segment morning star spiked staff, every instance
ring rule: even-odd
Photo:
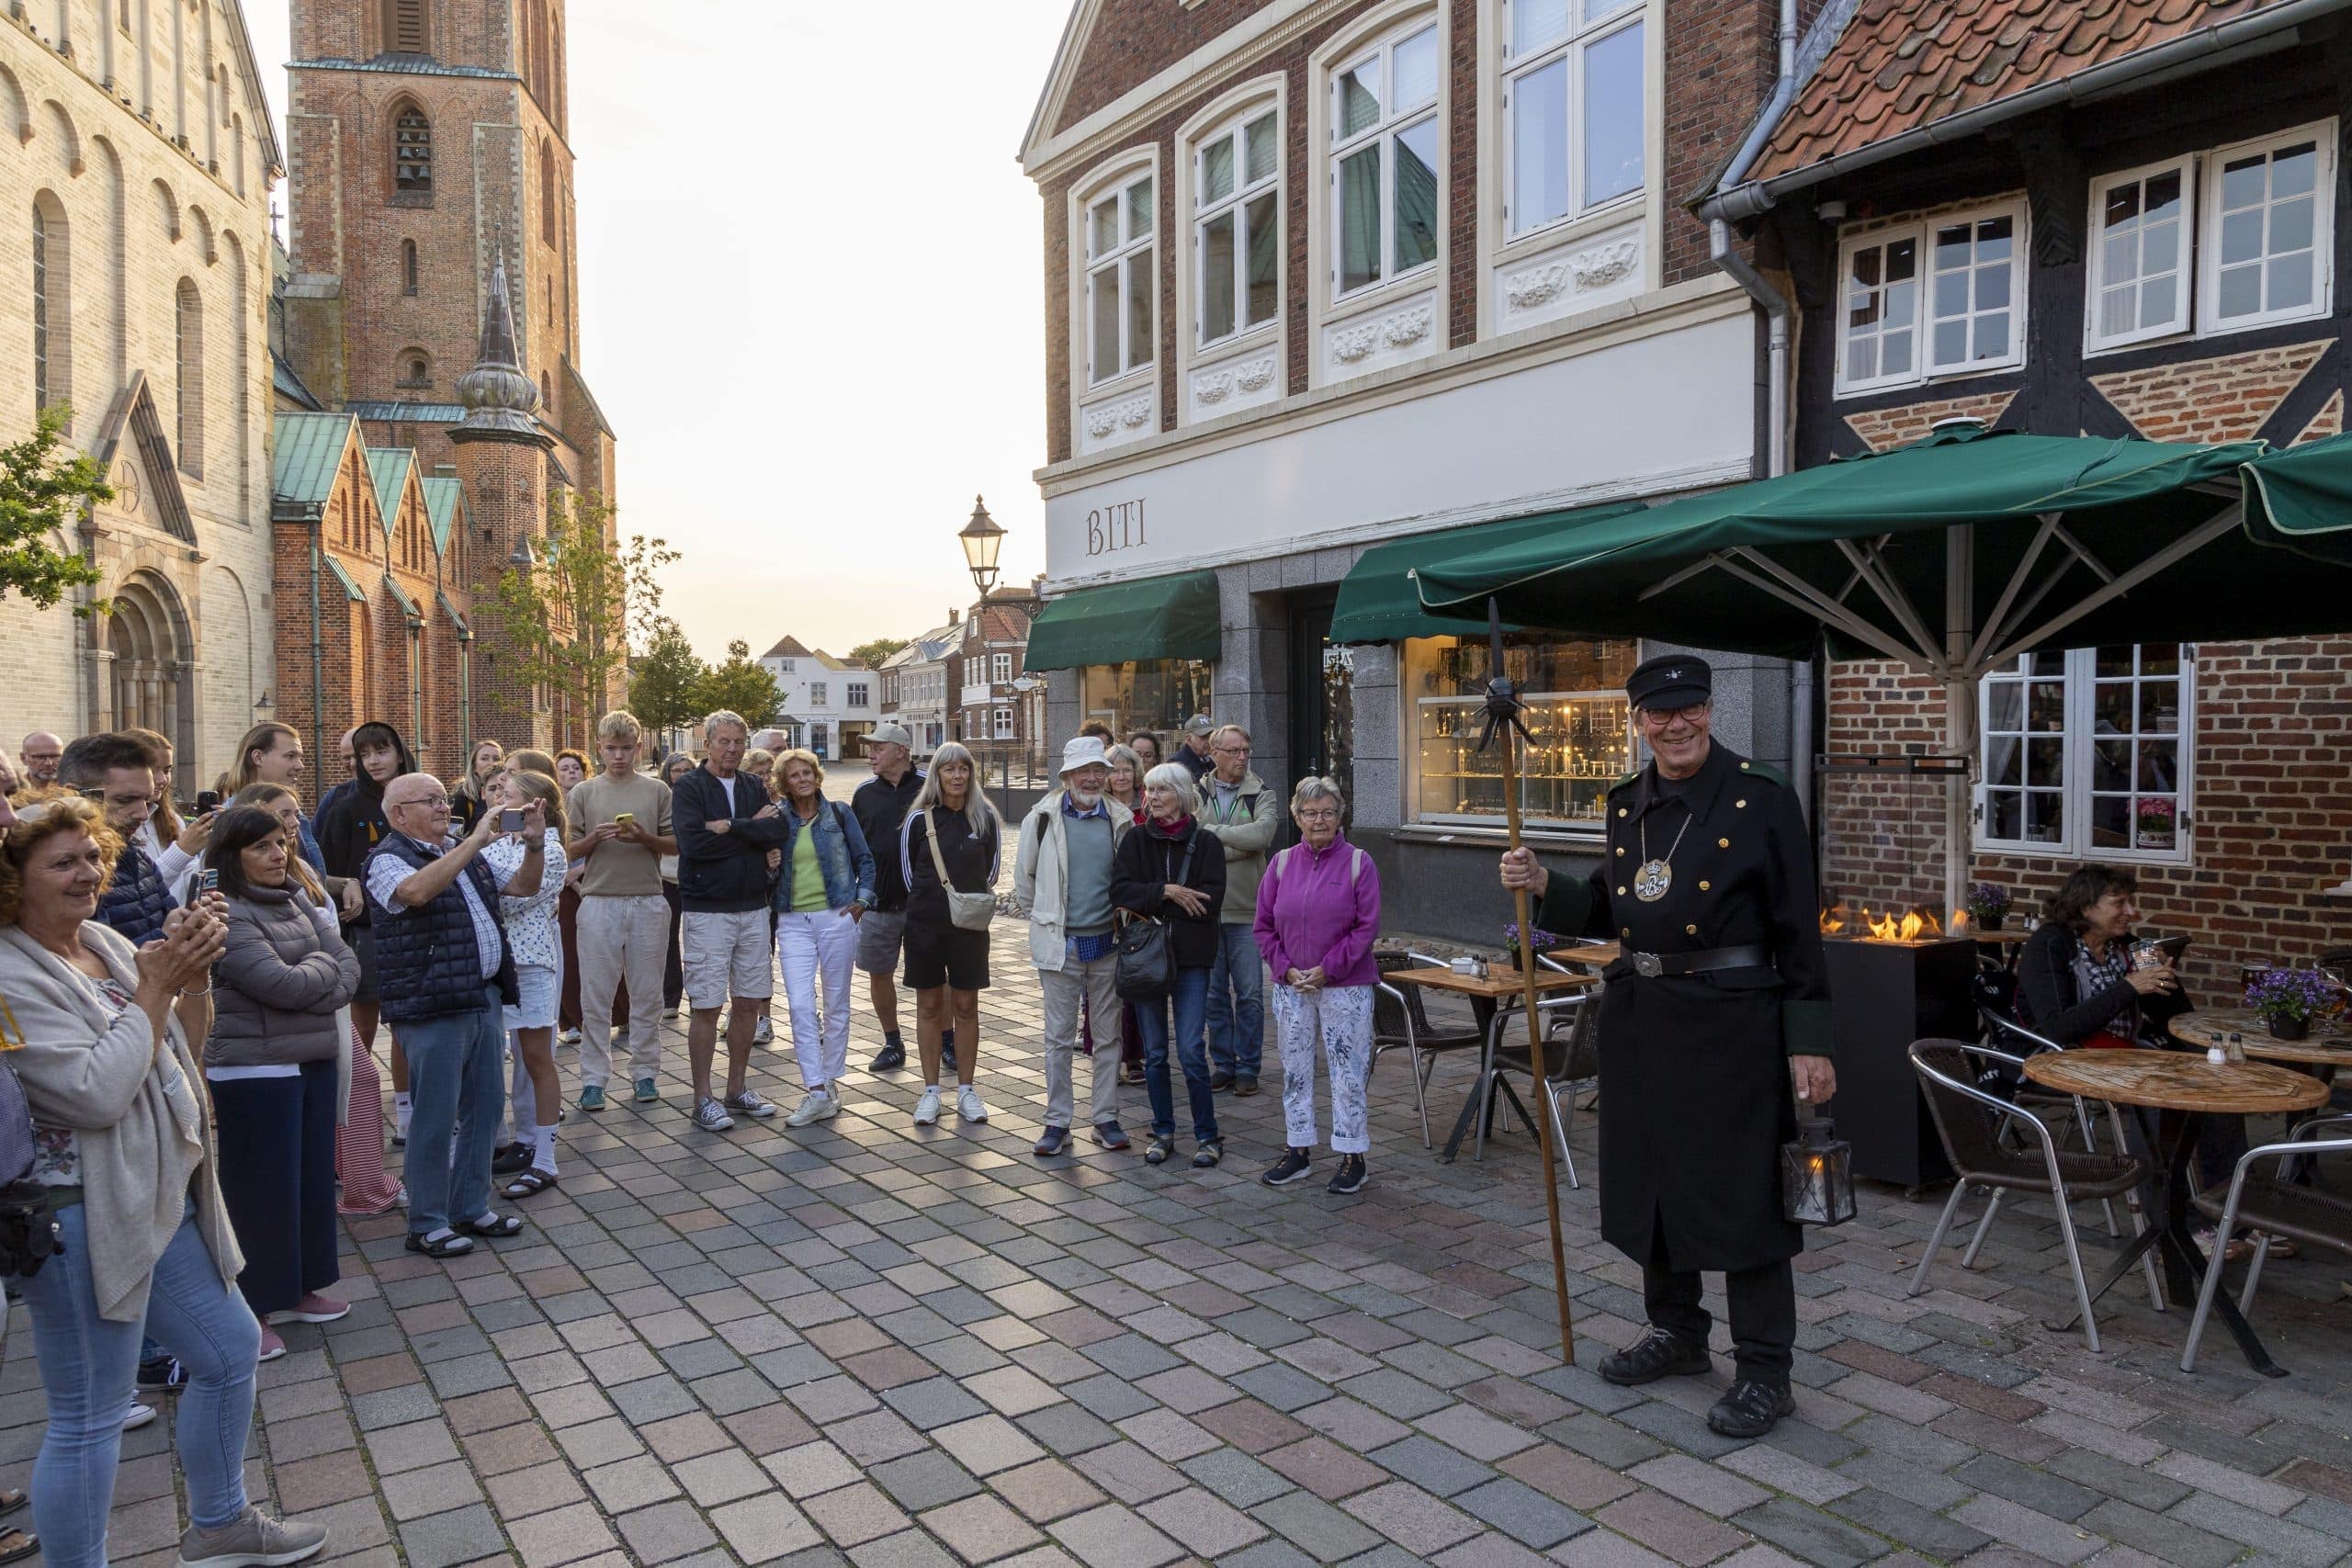
[[[1521,818],[1517,784],[1519,743],[1532,740],[1521,716],[1522,705],[1506,671],[1498,602],[1490,596],[1487,608],[1491,663],[1479,747],[1482,752],[1498,740],[1509,848],[1515,851],[1521,847]],[[1567,1287],[1550,1116],[1534,1113],[1528,1118],[1536,1123],[1543,1172],[1564,1362],[1575,1364],[1570,1299]],[[1521,938],[1522,1004],[1536,1092],[1542,1093],[1547,1077],[1534,967],[1532,902],[1527,887],[1514,889],[1515,915]]]

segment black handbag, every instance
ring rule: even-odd
[[[0,1274],[20,1280],[34,1276],[49,1258],[65,1250],[52,1208],[51,1189],[28,1179],[35,1156],[34,1133],[27,1098],[13,1068],[0,1059]],[[0,1029],[0,1039],[11,1032]]]
[[[1132,1001],[1157,1001],[1168,996],[1175,987],[1176,968],[1170,928],[1164,920],[1144,915],[1131,918],[1119,933],[1115,946],[1114,989],[1123,999]],[[1186,850],[1175,880],[1181,886],[1185,884],[1198,839],[1197,830]]]

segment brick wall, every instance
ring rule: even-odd
[[[1711,270],[1707,229],[1682,204],[1706,187],[1736,152],[1770,92],[1777,65],[1778,7],[1771,0],[1672,0],[1666,16],[1666,96],[1662,128],[1665,148],[1666,220],[1662,248],[1663,281],[1669,285]]]

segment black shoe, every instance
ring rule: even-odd
[[[1163,1164],[1174,1151],[1173,1138],[1154,1134],[1148,1146],[1144,1157],[1147,1163],[1155,1166]]]
[[[536,1156],[536,1145],[519,1141],[499,1150],[494,1156],[492,1170],[493,1175],[516,1174],[530,1168]]]
[[[1259,1080],[1255,1076],[1237,1075],[1234,1080],[1233,1092],[1238,1097],[1250,1097],[1257,1095],[1260,1091]]]
[[[1713,1431],[1729,1438],[1747,1439],[1763,1438],[1781,1417],[1793,1413],[1793,1397],[1786,1382],[1770,1382],[1756,1378],[1741,1376],[1710,1411],[1706,1421]]]
[[[1213,1072],[1210,1080],[1210,1087],[1214,1092],[1222,1092],[1232,1089],[1236,1083],[1235,1074],[1220,1069]]]
[[[1704,1345],[1692,1345],[1664,1330],[1653,1327],[1636,1346],[1604,1358],[1598,1370],[1605,1382],[1620,1385],[1645,1384],[1670,1375],[1702,1375],[1711,1369],[1710,1356]]]
[[[1214,1140],[1199,1145],[1192,1162],[1193,1167],[1199,1168],[1213,1168],[1220,1162],[1222,1150],[1221,1142]]]
[[[150,1393],[175,1393],[185,1387],[188,1380],[187,1369],[177,1359],[168,1355],[139,1364],[135,1384],[139,1392]]]
[[[891,1042],[886,1043],[871,1061],[868,1070],[876,1073],[895,1070],[905,1066],[906,1054],[902,1043]]]
[[[1361,1190],[1368,1183],[1368,1168],[1365,1156],[1360,1154],[1342,1155],[1338,1170],[1325,1190],[1331,1195],[1351,1195]]]
[[[1294,1147],[1287,1149],[1283,1156],[1261,1176],[1261,1182],[1271,1187],[1283,1185],[1305,1178],[1309,1172],[1309,1153],[1304,1149]]]

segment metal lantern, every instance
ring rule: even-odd
[[[1790,1223],[1833,1226],[1852,1219],[1856,1213],[1850,1145],[1835,1137],[1834,1122],[1827,1117],[1806,1117],[1800,1120],[1798,1138],[1784,1145],[1781,1152],[1784,1216]]]

